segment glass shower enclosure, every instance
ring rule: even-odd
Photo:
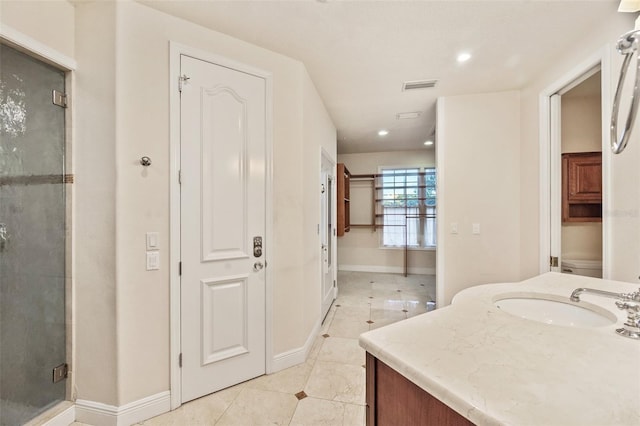
[[[57,69],[5,45],[0,45],[0,425],[16,425],[23,424],[57,403],[66,399],[66,391],[63,368],[53,369],[66,363],[65,289],[66,217],[65,180],[65,108],[53,103],[52,90],[65,93],[65,73]]]

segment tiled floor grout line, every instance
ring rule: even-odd
[[[219,423],[219,422],[224,416],[229,409],[233,404],[240,394],[245,389],[242,389],[242,390],[235,395],[235,396],[216,420],[215,419],[214,426]]]
[[[333,321],[338,310],[341,306],[336,303],[337,297],[333,303],[327,316],[324,323],[321,326],[320,333],[316,336],[316,340],[321,337],[324,339],[320,341],[319,347],[315,356],[311,370],[305,380],[302,389],[303,393],[307,386],[310,380],[325,342],[328,337],[324,337],[323,334],[328,334],[328,331]],[[306,395],[303,399],[299,399],[296,403],[294,411],[289,420],[288,425],[291,425],[296,412],[299,405],[302,400],[308,398],[323,400],[332,402],[336,402],[336,401],[318,397]],[[342,418],[344,422],[346,407],[346,403],[342,402]],[[325,328],[326,328],[327,333],[322,333]],[[308,358],[305,362],[309,362]]]

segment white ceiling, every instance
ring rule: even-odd
[[[564,51],[579,40],[581,31],[587,31],[617,13],[618,0],[576,1],[550,0],[454,1],[353,1],[333,0],[265,1],[141,0],[148,6],[302,61],[310,74],[338,130],[338,152],[343,153],[415,149],[428,149],[422,143],[433,134],[435,126],[435,103],[436,97],[516,89],[523,87]],[[401,87],[404,80],[439,79],[436,88],[402,92]],[[422,111],[420,118],[412,120],[396,120],[396,113]],[[472,53],[472,59],[462,64],[457,63],[456,56],[461,51]],[[391,132],[385,137],[379,137],[376,132],[383,127]]]

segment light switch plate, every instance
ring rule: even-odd
[[[458,234],[458,224],[456,223],[451,223],[451,234]]]
[[[478,223],[473,223],[472,226],[472,233],[475,235],[479,235],[480,233],[480,224]]]
[[[146,252],[146,270],[148,271],[155,270],[159,270],[160,256],[159,251],[150,251]]]
[[[159,247],[159,236],[158,232],[147,232],[146,235],[146,249],[149,250],[157,250]]]

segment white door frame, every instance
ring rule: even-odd
[[[540,240],[539,253],[539,273],[550,272],[551,236],[552,229],[551,222],[551,187],[552,181],[551,174],[558,175],[556,168],[551,160],[551,156],[558,153],[559,147],[552,146],[551,142],[552,124],[550,119],[551,113],[551,98],[554,94],[562,93],[574,83],[591,70],[599,66],[601,73],[602,144],[603,201],[603,216],[602,220],[603,238],[603,277],[608,279],[610,272],[610,225],[606,212],[611,211],[610,188],[611,179],[610,170],[611,153],[610,146],[609,128],[611,109],[611,47],[607,45],[573,68],[541,92],[539,96],[539,160],[540,164],[539,213],[539,236]]]
[[[549,154],[550,174],[550,184],[549,188],[550,194],[550,207],[549,211],[550,217],[550,230],[549,234],[550,238],[550,251],[549,256],[557,256],[558,260],[557,266],[550,265],[550,271],[555,272],[561,272],[562,252],[561,240],[562,222],[562,163],[561,159],[562,151],[561,139],[562,121],[562,94],[556,93],[549,97],[550,116],[550,150]]]
[[[273,167],[272,163],[273,143],[273,90],[272,73],[252,67],[212,53],[170,41],[169,45],[170,55],[170,79],[169,83],[170,97],[170,251],[169,259],[170,285],[170,377],[171,409],[177,409],[181,404],[181,370],[178,362],[181,349],[180,324],[181,320],[180,301],[180,277],[178,267],[180,259],[180,187],[179,180],[180,158],[180,95],[178,86],[180,73],[180,56],[185,55],[264,78],[266,85],[266,223],[265,240],[263,245],[265,256],[265,265],[273,264],[271,255],[273,228]],[[265,352],[266,362],[265,369],[268,374],[272,371],[273,359],[273,293],[272,274],[266,269],[265,278],[266,282],[265,307],[266,319],[265,327],[266,345]]]
[[[331,204],[331,222],[333,226],[330,240],[331,250],[331,262],[333,269],[332,278],[336,285],[333,290],[333,295],[334,301],[337,297],[338,292],[337,283],[337,239],[336,230],[337,210],[336,181],[337,177],[336,166],[336,162],[323,146],[320,150],[320,174],[322,178],[323,162],[326,162],[331,165],[332,187],[333,187],[331,193],[333,197]],[[321,293],[323,293],[323,288],[325,276],[323,266],[323,255],[321,252],[320,259],[321,283]],[[321,294],[321,309],[323,301],[324,294]],[[321,211],[320,221],[322,222],[322,216],[323,212]],[[320,226],[320,232],[322,232],[322,226]],[[322,241],[322,237],[320,234],[320,241]],[[323,209],[322,202],[321,204],[321,209]]]
[[[441,96],[437,98],[436,109],[436,138],[435,153],[436,183],[436,308],[446,307],[446,286],[445,253],[446,241],[444,236],[447,231],[447,226],[445,226],[445,198],[446,194],[443,190],[445,182],[445,150],[446,144],[442,142],[446,140],[444,127],[446,98]]]

